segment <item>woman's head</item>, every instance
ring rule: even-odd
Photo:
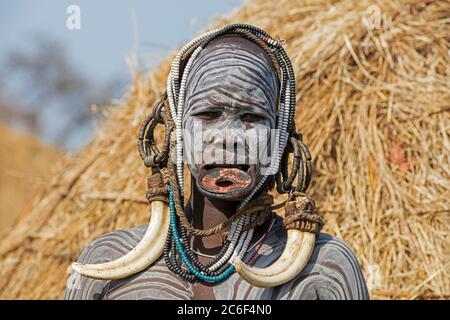
[[[263,48],[248,39],[234,35],[226,35],[211,41],[195,59],[187,76],[185,104],[182,122],[184,141],[184,150],[189,167],[198,189],[204,196],[233,200],[241,200],[247,197],[261,178],[261,167],[270,154],[270,133],[276,126],[276,117],[278,102],[279,82],[273,62]]]

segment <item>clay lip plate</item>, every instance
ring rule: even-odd
[[[232,197],[239,197],[248,192],[248,189],[253,189],[254,179],[254,170],[253,166],[242,164],[207,164],[200,166],[198,181],[199,186],[208,193],[216,195],[228,195]]]

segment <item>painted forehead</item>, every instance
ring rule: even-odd
[[[264,51],[256,44],[244,38],[235,36],[227,36],[212,41],[200,54],[194,62],[187,78],[185,108],[185,115],[192,107],[221,105],[228,106],[258,106],[269,112],[275,112],[279,87],[276,73],[271,60]]]

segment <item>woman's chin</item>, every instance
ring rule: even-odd
[[[225,193],[211,192],[200,187],[199,188],[199,192],[204,196],[210,199],[212,199],[223,200],[232,202],[233,201],[241,201],[250,196],[251,192],[251,190],[233,191],[233,193]]]
[[[220,188],[212,187],[207,185],[203,185],[200,181],[197,181],[197,188],[200,193],[204,196],[208,198],[225,200],[230,201],[241,201],[248,197],[251,193],[254,188],[253,178],[252,182],[248,185],[244,187],[238,187],[228,186]]]

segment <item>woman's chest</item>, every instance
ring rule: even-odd
[[[227,300],[244,299],[260,299],[264,294],[264,289],[251,286],[236,274],[234,274],[224,282],[212,285],[200,283],[189,283],[170,271],[162,261],[150,268],[132,277],[121,280],[110,282],[104,289],[102,298],[106,300],[132,300],[153,299],[176,300],[200,300],[223,299]]]

